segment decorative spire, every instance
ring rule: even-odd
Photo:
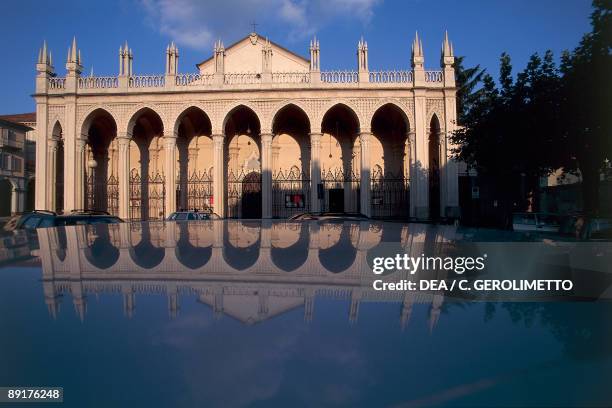
[[[423,57],[422,42],[418,35],[418,31],[416,31],[415,34],[415,38],[413,42],[412,49],[413,57]]]
[[[71,62],[77,62],[78,64],[78,53],[76,41],[76,37],[73,37],[73,40],[71,50]]]
[[[454,56],[453,53],[452,46],[449,40],[448,33],[448,31],[445,31],[445,37],[442,46],[442,50],[443,56]]]
[[[358,44],[357,52],[358,58],[358,72],[368,72],[368,50],[367,43],[362,36]]]
[[[316,37],[317,36],[314,36],[310,43],[310,67],[311,71],[320,71],[320,51],[319,42]]]
[[[412,67],[419,69],[424,69],[424,59],[422,42],[419,37],[418,30],[415,34],[415,38],[412,45]]]
[[[178,64],[179,52],[173,40],[169,45],[166,50],[166,75],[176,75],[178,72]],[[131,61],[132,55],[131,48],[128,52],[128,57]]]

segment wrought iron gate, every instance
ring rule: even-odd
[[[375,169],[371,178],[371,213],[373,218],[405,218],[409,216],[409,199],[410,195],[408,178],[405,175],[388,172],[384,173],[381,169]]]
[[[299,213],[310,211],[311,194],[310,181],[309,177],[296,166],[293,166],[290,170],[284,172],[281,170],[273,174],[272,181],[272,216],[276,218],[286,218]]]
[[[165,219],[165,177],[159,173],[154,175],[150,175],[144,180],[136,169],[132,169],[130,176],[130,219],[134,220]]]
[[[196,172],[194,171],[189,177],[185,183],[177,181],[177,185],[179,189],[177,200],[177,208],[196,209],[199,211],[213,211],[213,176],[211,171]],[[181,197],[181,188],[186,188],[186,192],[185,197]]]
[[[114,215],[118,215],[119,205],[119,191],[118,180],[113,174],[105,180],[100,180],[93,174],[89,174],[87,177],[86,190],[86,209],[91,210],[106,211]]]
[[[360,175],[352,170],[346,173],[340,168],[333,170],[323,170],[321,174],[321,179],[324,194],[321,205],[321,210],[325,212],[345,212],[349,213],[356,212],[360,212]]]
[[[227,176],[227,218],[261,218],[261,173],[256,171],[246,173],[243,169],[236,173],[230,169]]]

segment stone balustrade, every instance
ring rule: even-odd
[[[127,83],[128,88],[136,89],[149,88],[164,88],[171,87],[193,89],[216,87],[222,87],[230,89],[234,86],[258,85],[270,81],[271,87],[278,85],[299,85],[307,87],[311,86],[311,72],[271,72],[271,80],[259,73],[252,72],[224,73],[222,85],[216,82],[214,74],[184,73],[176,75],[172,83],[166,83],[166,75],[134,75],[129,77]],[[368,71],[367,82],[378,85],[383,84],[400,84],[411,88],[414,82],[414,73],[410,70],[378,70],[380,71]],[[359,72],[350,70],[320,71],[320,81],[319,85],[335,87],[359,83]],[[120,78],[116,76],[88,76],[86,77],[77,77],[78,90],[111,90],[120,88]],[[48,90],[52,93],[63,93],[66,88],[66,77],[50,77],[48,81]],[[440,70],[425,71],[425,82],[435,86],[442,86],[444,82],[444,72]]]
[[[78,78],[78,87],[81,89],[96,89],[113,88],[117,88],[119,83],[118,77],[104,76],[98,77],[92,76],[87,77],[82,77]]]
[[[392,70],[388,71],[369,71],[369,82],[376,83],[413,83],[413,75],[412,71],[402,70]]]
[[[164,75],[136,75],[130,77],[128,83],[130,88],[157,88],[165,86],[165,79]]]

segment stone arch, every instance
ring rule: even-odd
[[[298,101],[285,100],[278,104],[275,109],[271,116],[271,120],[269,126],[270,129],[274,129],[274,124],[277,117],[279,113],[288,107],[293,106],[301,111],[307,119],[309,131],[312,131],[312,127],[314,116],[307,106]]]
[[[370,124],[370,128],[372,128],[372,122],[378,111],[382,108],[386,106],[391,106],[397,109],[401,114],[404,119],[406,128],[408,132],[413,131],[413,125],[414,121],[412,117],[413,116],[411,112],[397,100],[393,99],[384,99],[377,104],[369,113],[368,118],[368,123]]]
[[[82,120],[80,122],[80,126],[76,127],[80,130],[80,135],[87,135],[90,127],[92,123],[98,115],[102,113],[108,115],[113,120],[116,132],[119,128],[119,122],[118,118],[114,113],[108,106],[104,105],[95,105],[87,110],[82,116]]]
[[[126,136],[131,138],[133,135],[133,131],[137,121],[141,115],[145,112],[151,112],[155,114],[159,119],[162,125],[162,135],[167,129],[171,128],[165,123],[167,122],[164,113],[159,111],[157,107],[153,105],[147,104],[140,104],[134,109],[126,116],[127,120],[125,124],[125,128]]]
[[[239,108],[244,107],[252,111],[257,119],[260,128],[262,132],[264,131],[268,132],[272,129],[266,129],[262,126],[266,125],[264,119],[265,115],[254,105],[246,101],[239,101],[232,104],[227,107],[223,111],[221,120],[216,123],[221,123],[221,132],[225,135],[225,131],[228,120],[231,118],[232,114],[238,110]]]
[[[357,124],[357,131],[363,130],[363,118],[359,115],[359,111],[356,106],[352,104],[347,100],[334,100],[324,105],[320,112],[320,117],[317,118],[317,122],[321,129],[323,128],[323,122],[327,113],[337,106],[344,106],[352,115]]]
[[[179,128],[181,121],[190,110],[193,109],[199,110],[206,118],[209,122],[211,126],[211,133],[213,128],[213,116],[207,112],[206,107],[195,103],[186,103],[188,104],[181,105],[179,109],[177,114],[172,117],[171,122],[173,124],[172,129],[174,135],[178,135]]]

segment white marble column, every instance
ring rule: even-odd
[[[262,133],[261,136],[262,158],[261,162],[262,170],[262,218],[272,218],[272,143],[273,135],[270,133]]]
[[[361,132],[359,136],[360,137],[361,151],[360,157],[361,159],[360,184],[360,201],[361,213],[367,217],[371,217],[371,201],[370,197],[371,187],[371,165],[370,144],[371,132]]]
[[[213,140],[213,203],[214,211],[218,216],[223,218],[225,215],[224,190],[224,134],[216,134],[212,136]]]
[[[85,209],[85,188],[86,172],[85,165],[87,140],[85,135],[80,138],[76,139],[75,148],[75,207],[78,209]]]
[[[48,110],[45,96],[45,99],[41,102],[37,97],[36,110],[37,123],[36,128],[36,143],[35,147],[36,151],[35,182],[35,198],[34,209],[46,209],[51,210],[47,202],[48,194],[48,167],[47,163],[49,146],[48,145]],[[46,79],[44,79],[44,84],[46,84]]]
[[[56,208],[56,185],[57,181],[56,172],[56,165],[58,146],[58,140],[54,138],[49,138],[47,143],[48,147],[47,152],[47,193],[46,208],[55,212]]]
[[[126,134],[118,136],[117,140],[118,148],[118,176],[119,198],[119,217],[127,221],[130,217],[129,210],[129,200],[130,192],[129,188],[130,156],[130,137]]]
[[[321,182],[321,164],[320,160],[321,148],[321,141],[322,133],[318,132],[310,133],[310,140],[311,146],[310,150],[311,154],[310,167],[311,191],[311,212],[316,213],[321,212],[321,201],[318,196],[318,186]]]
[[[410,205],[409,216],[416,219],[416,207],[418,191],[417,186],[419,181],[418,178],[418,169],[416,165],[415,132],[412,131],[408,133],[406,142],[408,146],[408,151],[407,149],[408,156],[407,160],[408,170],[409,185],[410,191],[409,195]]]
[[[416,193],[414,207],[416,219],[429,219],[429,179],[428,175],[429,167],[428,142],[428,134],[429,126],[426,122],[426,98],[423,90],[419,90],[415,95],[415,158],[415,163],[413,167],[412,178],[413,184],[416,180],[415,187]]]
[[[164,140],[165,169],[164,173],[165,179],[165,210],[164,217],[166,217],[176,210],[176,161],[175,157],[176,153],[176,142],[177,138],[174,134],[170,136],[164,136],[163,140]],[[147,175],[143,175],[144,178]]]

